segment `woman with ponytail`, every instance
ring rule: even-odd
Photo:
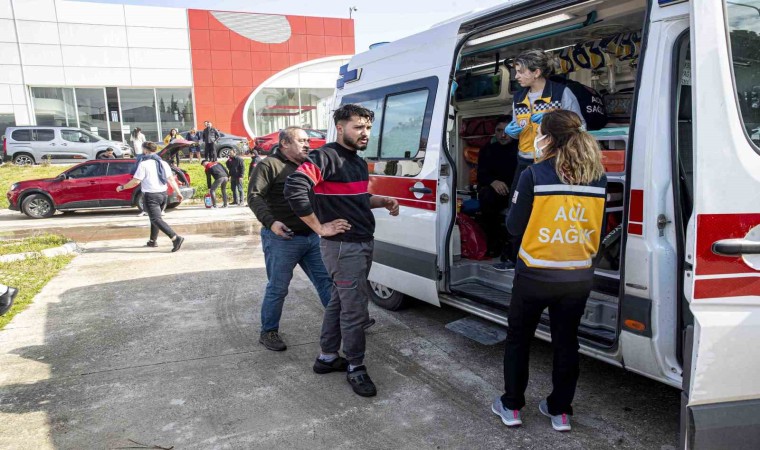
[[[577,331],[592,287],[594,271],[593,262],[599,247],[603,226],[606,195],[606,179],[597,142],[584,128],[580,117],[572,111],[556,110],[545,114],[534,138],[535,164],[527,168],[520,176],[507,219],[509,233],[521,238],[509,312],[509,324],[504,362],[505,393],[493,401],[492,409],[508,427],[521,425],[520,409],[525,405],[525,392],[528,381],[529,348],[543,311],[548,307],[554,357],[552,393],[538,404],[540,412],[551,418],[552,427],[558,431],[569,431],[573,399],[579,373],[579,363]]]

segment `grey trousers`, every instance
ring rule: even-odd
[[[344,353],[349,363],[355,366],[363,364],[366,344],[364,328],[369,319],[368,306],[369,297],[367,277],[371,266],[374,241],[360,243],[342,242],[321,239],[320,244],[321,255],[326,268],[333,282],[333,288],[331,298],[325,310],[320,339],[321,351],[326,354],[338,352],[342,340]]]

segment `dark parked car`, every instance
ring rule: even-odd
[[[215,148],[219,158],[225,158],[229,156],[229,149],[235,149],[239,155],[247,154],[250,150],[248,140],[247,138],[220,132],[220,137],[215,144]],[[181,158],[189,158],[190,147],[183,147],[181,150]],[[179,133],[184,138],[187,132],[188,131],[184,131]],[[201,142],[200,147],[201,154],[203,152],[203,145]]]
[[[116,192],[116,187],[127,183],[132,177],[136,161],[132,159],[103,159],[90,161],[73,166],[55,178],[31,180],[14,183],[7,193],[10,209],[22,212],[32,218],[46,218],[52,216],[57,209],[67,214],[82,209],[91,209],[121,207],[138,207],[142,212],[143,198],[139,185],[133,189]],[[183,171],[187,183],[178,182],[182,195],[187,199],[192,198],[195,192],[194,188],[190,187],[190,176]],[[181,203],[170,186],[168,208],[175,208]]]
[[[279,131],[256,138],[254,147],[261,155],[268,155],[272,153],[279,144]],[[305,129],[306,132],[310,140],[310,148],[315,149],[319,148],[325,145],[326,141],[326,134],[320,130],[310,129]]]

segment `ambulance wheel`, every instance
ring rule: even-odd
[[[406,296],[401,293],[376,282],[368,281],[369,287],[370,299],[377,305],[386,310],[395,311],[401,309],[406,303]]]

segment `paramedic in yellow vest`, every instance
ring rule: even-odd
[[[561,109],[575,112],[583,120],[580,105],[575,95],[563,84],[547,79],[553,73],[548,55],[541,50],[535,49],[521,53],[513,61],[515,72],[515,78],[522,88],[513,95],[513,119],[506,129],[507,134],[518,140],[518,163],[510,192],[514,192],[521,173],[525,168],[533,164],[535,160],[534,155],[533,142],[544,114],[550,111]]]
[[[594,138],[584,130],[579,116],[573,112],[558,110],[546,114],[534,138],[534,148],[537,160],[521,174],[507,219],[508,230],[513,235],[522,236],[509,308],[507,337],[504,361],[505,393],[493,401],[492,409],[508,427],[521,425],[520,411],[526,403],[524,394],[528,383],[529,355],[530,345],[543,311],[548,308],[553,351],[552,393],[538,404],[540,412],[550,417],[553,428],[559,431],[569,431],[573,399],[579,374],[578,329],[593,282],[595,256],[599,248],[604,219],[607,182],[598,145]]]

